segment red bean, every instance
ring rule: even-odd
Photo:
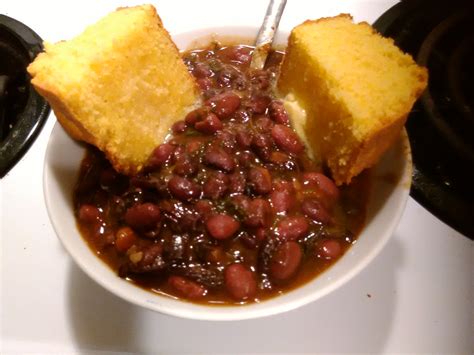
[[[265,227],[270,225],[272,218],[272,209],[270,203],[266,200],[258,198],[249,202],[244,210],[245,218],[243,222],[246,226],[253,227]]]
[[[266,112],[267,108],[271,101],[271,98],[267,96],[253,96],[248,104],[248,106],[253,113],[256,114],[263,114]]]
[[[173,154],[170,159],[170,164],[174,164],[179,160],[182,155],[186,153],[186,148],[182,145],[176,145]]]
[[[188,176],[193,175],[197,172],[198,168],[197,162],[193,160],[188,154],[184,153],[185,154],[180,155],[176,162],[173,172],[174,173],[178,175],[184,176]]]
[[[168,277],[168,284],[183,297],[190,299],[196,299],[204,297],[207,293],[205,287],[195,282],[183,277],[179,276],[173,276]]]
[[[258,228],[253,231],[253,233],[248,234],[244,234],[243,236],[239,238],[247,248],[252,249],[253,249],[257,248],[260,244],[266,237],[266,229],[264,228]]]
[[[214,173],[216,174],[211,174],[207,179],[203,186],[203,193],[206,198],[213,199],[218,199],[224,196],[228,188],[229,182],[229,177],[224,174],[225,173],[219,172]]]
[[[188,201],[199,197],[201,193],[201,189],[199,185],[192,181],[184,177],[174,175],[168,182],[168,188],[173,196],[183,201]]]
[[[255,124],[256,129],[260,132],[265,133],[270,132],[274,124],[272,120],[271,120],[266,116],[261,116],[256,119],[254,124]]]
[[[229,192],[232,193],[244,193],[245,189],[246,181],[245,175],[242,173],[237,172],[230,175],[229,180]]]
[[[241,194],[237,194],[239,195],[232,196],[231,201],[235,209],[237,209],[239,213],[245,214],[247,210],[250,205],[251,201],[251,199],[245,195]]]
[[[256,157],[252,152],[248,151],[241,151],[237,156],[237,158],[239,163],[242,168],[247,168],[249,167],[256,162]]]
[[[270,265],[270,270],[271,276],[274,280],[279,281],[285,281],[294,276],[301,262],[302,258],[302,251],[298,243],[293,241],[288,241],[279,246],[272,258]]]
[[[123,227],[119,229],[118,229],[115,235],[115,248],[120,252],[126,252],[129,248],[133,246],[137,240],[137,237],[134,231],[129,227]]]
[[[211,202],[206,200],[200,200],[195,203],[194,208],[197,214],[203,219],[207,218],[212,212],[213,208],[213,206]]]
[[[194,66],[192,73],[197,78],[204,78],[209,77],[214,74],[213,73],[208,64],[201,62],[197,62]]]
[[[270,156],[273,146],[273,141],[271,137],[265,134],[261,133],[254,135],[252,141],[251,145],[257,155],[261,158],[265,160],[268,160]]]
[[[295,132],[291,128],[281,124],[276,124],[272,129],[271,133],[273,138],[275,142],[278,146],[280,148],[286,152],[293,154],[299,154],[304,150],[304,146]]]
[[[202,120],[195,123],[195,129],[200,132],[206,134],[213,134],[223,128],[223,124],[215,114],[211,112]]]
[[[202,91],[206,91],[210,89],[211,89],[213,84],[211,79],[206,77],[207,78],[198,78],[197,81],[198,85]]]
[[[185,123],[192,126],[197,122],[206,117],[210,110],[206,107],[202,107],[191,111],[186,115],[185,119]]]
[[[341,245],[340,242],[334,239],[324,239],[318,246],[318,255],[326,259],[334,259],[340,257],[342,254],[343,250]]]
[[[187,125],[185,121],[183,120],[182,120],[175,122],[172,126],[172,131],[174,134],[178,134],[182,133],[187,129]]]
[[[238,145],[242,148],[247,148],[251,145],[252,139],[252,135],[244,130],[243,130],[236,132],[236,141]]]
[[[240,223],[234,218],[226,214],[217,214],[208,218],[206,222],[206,228],[209,233],[213,238],[221,240],[221,239],[225,239],[229,238],[238,231],[240,227]]]
[[[331,215],[327,211],[326,209],[317,199],[311,198],[303,201],[301,206],[303,213],[314,221],[324,224],[332,224],[332,219]]]
[[[231,46],[220,49],[217,55],[219,56],[238,63],[241,64],[248,64],[251,59],[251,54],[253,50],[251,47],[241,46]]]
[[[165,143],[160,145],[156,148],[154,150],[149,161],[149,165],[153,167],[158,167],[163,164],[166,163],[174,152],[176,148],[172,145],[168,143]]]
[[[78,217],[80,221],[87,224],[91,224],[97,222],[100,216],[100,210],[96,206],[84,204],[79,208]]]
[[[275,100],[270,103],[269,108],[269,114],[270,116],[276,123],[285,125],[289,125],[289,117],[287,112],[282,102],[277,100]]]
[[[285,213],[289,211],[293,207],[295,203],[295,191],[292,184],[288,182],[279,182],[271,193],[270,198],[273,208],[276,213]]]
[[[222,119],[228,118],[239,108],[241,100],[239,96],[232,91],[228,91],[217,95],[206,101],[206,105],[210,107],[217,116]]]
[[[334,201],[339,198],[339,190],[333,181],[322,173],[314,172],[307,172],[309,173],[304,173],[303,178],[303,186],[312,189],[316,188],[323,192],[330,200]]]
[[[159,221],[161,216],[159,207],[152,203],[145,203],[141,204],[138,204],[128,208],[125,214],[125,220],[128,225],[135,229],[139,229],[146,230],[154,228]]]
[[[256,279],[253,272],[241,264],[232,264],[227,266],[224,272],[224,277],[225,283],[227,290],[234,299],[241,301],[250,299],[254,297],[256,293],[257,289],[257,284]]]
[[[283,239],[289,241],[293,241],[305,236],[309,228],[309,224],[307,220],[304,216],[290,216],[284,218],[278,222],[275,232],[279,236]]]
[[[197,139],[191,140],[189,141],[186,146],[186,152],[190,154],[192,154],[196,152],[202,147],[203,143],[203,141],[199,139],[195,138]]]
[[[232,156],[223,149],[215,146],[211,146],[206,149],[203,160],[205,164],[222,170],[228,172],[232,172],[235,167],[235,162]]]
[[[260,194],[261,195],[266,194],[270,192],[272,187],[272,179],[268,169],[260,167],[254,167],[249,170],[248,175],[248,184],[256,194]]]
[[[227,130],[223,130],[218,132],[216,136],[216,140],[224,150],[228,153],[232,154],[234,153],[234,149],[237,143],[236,144],[236,139],[235,135],[231,132]]]

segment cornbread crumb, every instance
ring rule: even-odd
[[[75,138],[93,144],[104,152],[116,170],[126,174],[134,174],[140,171],[154,148],[163,141],[173,123],[181,118],[199,102],[199,89],[180,57],[178,51],[152,5],[144,5],[130,8],[121,8],[108,15],[73,39],[53,44],[45,43],[45,52],[40,54],[28,68],[34,86],[50,103],[58,119],[68,133]]]
[[[306,118],[296,117],[297,122],[293,122],[294,126],[303,127],[307,143],[315,156],[319,156],[328,167],[337,184],[350,183],[351,179],[365,169],[375,164],[388,147],[396,140],[414,103],[426,87],[428,75],[426,69],[417,66],[410,55],[404,53],[396,47],[391,39],[383,38],[367,23],[353,24],[351,15],[343,14],[335,17],[305,22],[292,30],[277,85],[281,96],[294,96],[307,114]]]

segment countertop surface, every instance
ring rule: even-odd
[[[474,243],[438,220],[410,197],[401,221],[388,244],[370,265],[350,281],[324,298],[291,312],[262,319],[234,322],[209,322],[180,319],[142,309],[114,296],[90,279],[76,266],[58,241],[48,218],[42,191],[43,160],[49,136],[56,119],[52,113],[42,132],[30,150],[9,174],[0,181],[1,321],[0,353],[109,353],[121,352],[140,353],[341,353],[346,352],[369,353],[474,353]],[[23,22],[36,31],[42,38],[52,42],[72,37],[86,26],[117,7],[141,3],[133,1],[40,1],[2,0],[0,12]],[[173,34],[198,28],[228,25],[259,25],[266,9],[266,1],[173,1],[153,1],[168,31]],[[318,1],[289,0],[280,27],[287,30],[307,19],[338,14],[342,12],[351,13],[357,21],[364,20],[371,23],[396,1]]]

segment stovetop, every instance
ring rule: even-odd
[[[423,0],[405,0],[388,10],[373,25],[382,33],[393,38],[398,46],[413,56],[419,64],[427,67],[429,72],[429,86],[414,107],[406,125],[412,148],[414,167],[412,196],[440,219],[470,238],[474,240],[474,60],[474,2],[469,0],[434,1]]]

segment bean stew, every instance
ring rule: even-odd
[[[287,111],[275,94],[274,83],[284,53],[273,51],[263,70],[251,70],[249,65],[253,48],[249,46],[222,46],[216,43],[205,49],[186,52],[182,57],[202,90],[203,104],[172,126],[169,138],[154,150],[145,169],[139,175],[128,177],[116,173],[102,153],[90,146],[81,166],[79,179],[74,192],[75,208],[79,229],[93,251],[123,278],[153,292],[194,302],[212,304],[242,304],[262,301],[293,289],[311,280],[339,259],[354,242],[364,223],[369,181],[367,172],[356,178],[351,185],[338,188],[324,172],[324,168],[310,159],[303,143],[292,128]]]

